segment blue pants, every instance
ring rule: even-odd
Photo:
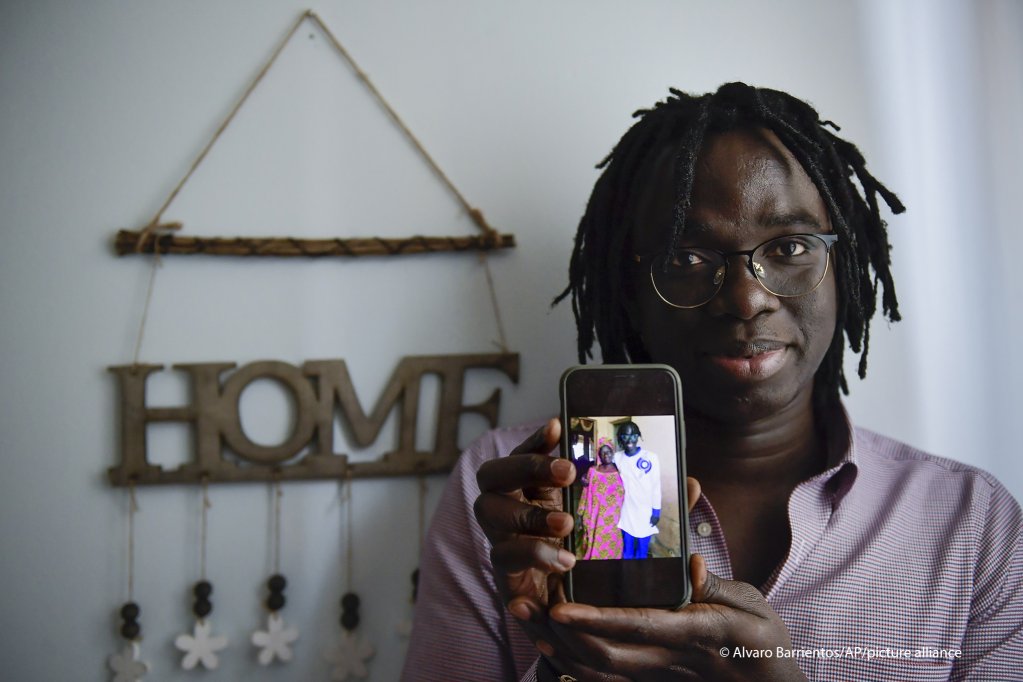
[[[623,541],[624,545],[622,559],[645,559],[648,555],[651,536],[640,538],[635,537],[622,530]]]

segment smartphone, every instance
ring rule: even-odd
[[[564,490],[564,509],[574,517],[575,527],[565,542],[578,561],[564,579],[568,600],[599,606],[678,608],[688,603],[691,595],[687,541],[688,515],[681,385],[678,375],[670,366],[649,364],[569,367],[560,380],[562,428],[561,456],[571,460],[577,469],[575,482]]]

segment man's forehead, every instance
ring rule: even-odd
[[[804,168],[773,131],[761,128],[738,128],[708,134],[697,155],[683,231],[696,238],[718,232],[721,218],[760,228],[781,228],[797,226],[808,231],[826,230],[830,222],[821,196]],[[681,182],[678,145],[673,143],[665,145],[654,153],[645,171],[638,177],[629,219],[633,222],[629,237],[634,249],[643,252],[658,248],[672,230]]]

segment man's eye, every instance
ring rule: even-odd
[[[686,251],[684,250],[677,253],[675,257],[671,261],[672,267],[688,268],[695,267],[706,264],[708,261],[697,252],[693,251]]]
[[[805,241],[796,239],[791,239],[787,240],[782,240],[772,243],[766,251],[766,255],[770,257],[797,257],[806,254],[809,250],[808,246]]]

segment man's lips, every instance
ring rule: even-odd
[[[704,354],[713,365],[740,379],[765,379],[781,369],[785,362],[788,351],[787,344],[776,340],[767,340],[757,339],[750,341],[736,341],[719,345]]]

